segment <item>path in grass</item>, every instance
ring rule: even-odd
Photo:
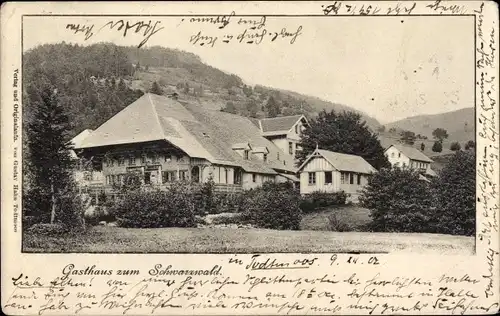
[[[104,226],[98,226],[89,229],[86,233],[77,235],[58,237],[25,236],[25,245],[24,250],[28,252],[85,252],[132,253],[136,252],[163,253],[258,253],[281,252],[353,252],[368,253],[407,252],[453,254],[472,254],[475,240],[471,237],[430,234],[389,233],[332,232],[316,231],[283,231],[259,229],[201,228],[177,228],[133,229]]]

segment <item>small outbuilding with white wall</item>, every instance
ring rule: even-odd
[[[319,191],[331,193],[343,191],[349,194],[352,201],[357,201],[360,192],[367,183],[370,175],[376,172],[376,169],[360,156],[340,153],[324,150],[316,149],[304,162],[298,169],[300,176],[300,194],[309,194],[316,191]]]

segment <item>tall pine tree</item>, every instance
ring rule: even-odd
[[[65,193],[72,183],[72,177],[71,173],[73,164],[69,151],[72,145],[68,143],[67,135],[70,128],[69,120],[63,108],[58,101],[57,91],[48,85],[42,88],[32,87],[28,89],[29,99],[29,105],[33,110],[34,114],[27,128],[27,155],[29,171],[28,175],[29,187],[28,197],[32,215],[38,217],[40,221],[54,223],[56,219],[58,197]]]
[[[268,117],[277,117],[280,113],[280,108],[278,103],[273,96],[270,96],[266,104],[266,108],[268,113]]]
[[[357,113],[346,111],[339,113],[334,111],[328,112],[324,110],[318,114],[317,118],[310,121],[310,127],[304,130],[302,134],[300,144],[303,150],[297,151],[297,157],[299,161],[299,165],[314,151],[317,145],[321,149],[342,153],[357,155],[362,157],[375,168],[378,170],[385,167],[391,167],[389,163],[382,147],[376,135],[369,130],[364,121],[361,121],[361,116]]]

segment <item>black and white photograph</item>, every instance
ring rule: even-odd
[[[476,188],[474,20],[469,17],[413,16],[370,17],[362,16],[328,18],[304,17],[239,16],[232,14],[214,17],[65,17],[23,17],[22,122],[23,169],[22,242],[23,252],[102,253],[212,253],[339,252],[384,253],[403,251],[473,254],[475,242]]]
[[[496,314],[500,308],[499,108],[498,5],[490,1],[411,1],[327,1],[83,2],[7,3],[0,6],[1,54],[1,236],[2,240],[1,307],[5,315],[473,315]]]

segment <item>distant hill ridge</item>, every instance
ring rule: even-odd
[[[282,108],[281,115],[305,114],[309,116],[313,116],[322,110],[353,111],[361,114],[368,126],[375,130],[381,126],[377,120],[363,112],[348,106],[331,102],[312,96],[302,94],[297,92],[260,85],[254,87],[246,86],[239,76],[227,73],[211,66],[204,64],[199,57],[195,54],[174,49],[155,46],[150,48],[140,49],[133,47],[124,47],[131,61],[141,66],[141,70],[134,75],[136,80],[134,88],[139,88],[145,90],[149,88],[153,81],[159,81],[160,85],[173,92],[174,86],[177,91],[187,91],[185,83],[188,83],[190,89],[201,87],[200,91],[209,90],[204,94],[196,96],[202,106],[206,106],[213,109],[217,109],[217,105],[213,104],[215,102],[223,106],[230,102],[235,105],[237,114],[248,115],[247,111],[249,102],[255,101],[260,109],[257,113],[257,117],[265,117],[266,113],[262,109],[267,99],[272,95],[279,103]]]
[[[410,130],[416,134],[420,134],[432,139],[432,132],[437,128],[442,128],[448,131],[450,141],[451,140],[462,142],[474,139],[475,135],[474,108],[470,107],[444,113],[428,115],[421,115],[410,117],[387,124],[386,125],[386,131],[392,128],[403,130]]]
[[[268,101],[273,99],[278,110],[278,116],[283,116],[303,114],[313,118],[320,110],[352,111],[360,113],[371,129],[376,131],[381,125],[376,119],[354,108],[296,92],[259,85],[253,86],[246,85],[239,76],[225,72],[202,62],[199,56],[185,51],[157,46],[148,48],[126,47],[108,43],[102,43],[85,46],[63,43],[57,44],[45,44],[26,51],[23,60],[23,69],[25,88],[40,89],[40,82],[48,81],[58,88],[61,101],[68,109],[74,125],[72,132],[73,136],[86,129],[94,129],[112,116],[135,100],[146,91],[150,91],[154,82],[158,83],[161,93],[166,94],[177,92],[181,98],[209,109],[225,111],[241,115],[260,118],[270,116]],[[455,113],[419,116],[398,121],[387,125],[386,131],[393,126],[431,137],[432,130],[438,127],[446,128],[451,137],[463,140],[473,139],[473,109],[463,109]],[[27,106],[23,117],[28,120],[31,116],[31,108]],[[467,122],[468,130],[463,127],[460,122]],[[25,100],[28,104],[37,100]]]

